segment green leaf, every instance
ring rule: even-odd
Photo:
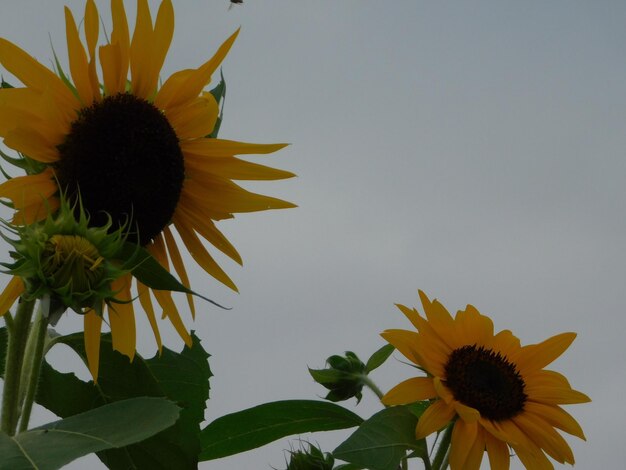
[[[222,70],[220,68],[220,83],[214,88],[210,92],[213,96],[218,104],[219,105],[221,101],[221,106],[219,115],[217,119],[212,132],[206,137],[211,138],[217,138],[221,124],[223,120],[223,113],[225,100],[226,88],[226,84],[224,79]]]
[[[119,251],[115,255],[115,259],[120,259],[127,260],[121,268],[130,270],[134,276],[146,286],[158,290],[163,290],[180,292],[194,295],[203,299],[223,309],[230,310],[216,302],[193,291],[186,287],[181,283],[150,254],[146,249],[131,242],[125,242]]]
[[[200,438],[202,447],[200,457],[201,461],[211,460],[239,453],[259,447],[284,437],[302,433],[343,429],[357,426],[363,421],[359,416],[344,408],[334,404],[326,402],[309,400],[288,400],[264,404],[218,418],[202,430]]]
[[[417,441],[414,434],[418,419],[408,408],[401,406],[395,406],[378,412],[365,422],[345,441],[336,448],[332,453],[335,458],[373,470],[396,470],[402,458],[406,456],[407,450],[414,450],[420,453],[426,452],[424,440]]]
[[[97,386],[80,380],[72,373],[59,373],[44,361],[36,401],[61,417],[71,416],[100,406],[104,404],[138,396],[166,397],[182,406],[180,418],[175,425],[145,441],[120,450],[103,451],[97,455],[110,469],[149,468],[154,470],[175,468],[182,469],[196,469],[200,448],[199,434],[209,393],[209,379],[212,375],[207,360],[209,356],[201,346],[198,338],[192,332],[193,346],[179,353],[163,348],[162,355],[147,360],[137,355],[131,363],[127,357],[113,350],[110,334],[101,336],[100,369]],[[59,340],[72,348],[85,360],[83,334],[72,334]]]
[[[383,364],[391,355],[395,349],[394,345],[387,344],[372,354],[372,355],[368,360],[366,366],[366,371],[367,373],[371,372]]]
[[[21,433],[13,437],[0,432],[0,470],[17,470],[26,469],[49,470],[57,469],[81,456],[111,448],[119,448],[141,441],[174,424],[178,418],[179,408],[167,399],[143,397],[120,401]]]

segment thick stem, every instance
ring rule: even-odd
[[[28,362],[24,365],[22,373],[22,382],[20,392],[20,404],[22,409],[18,432],[22,432],[27,430],[30,417],[39,381],[39,376],[44,354],[44,345],[46,337],[48,320],[46,315],[45,317],[41,308],[38,311],[29,335],[26,351],[26,359]]]
[[[444,430],[438,449],[432,463],[432,470],[444,470],[448,467],[448,462],[449,450],[451,441],[452,431],[454,427],[454,421]]]
[[[2,403],[2,414],[0,422],[0,429],[4,432],[11,436],[14,435],[19,417],[18,405],[21,373],[27,339],[35,301],[20,299],[9,337],[7,350],[3,392]]]

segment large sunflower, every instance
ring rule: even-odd
[[[104,225],[110,215],[116,227],[126,223],[135,228],[130,237],[147,249],[168,270],[170,262],[184,285],[189,286],[189,281],[174,234],[175,230],[197,263],[208,273],[235,291],[235,285],[210,255],[202,242],[201,237],[240,264],[240,255],[215,225],[215,221],[233,217],[234,213],[293,207],[291,203],[246,191],[231,180],[272,180],[292,177],[292,173],[241,160],[233,155],[270,153],[283,148],[285,144],[253,144],[210,138],[219,116],[218,104],[212,94],[203,90],[235,41],[238,31],[226,40],[212,58],[197,68],[177,71],[159,86],[159,75],[174,32],[174,14],[171,0],[162,0],[154,23],[146,0],[138,0],[135,28],[131,39],[122,0],[111,0],[112,26],[110,42],[98,48],[99,16],[94,0],[87,0],[84,18],[85,49],[71,11],[65,7],[66,30],[70,77],[55,74],[13,43],[0,38],[0,64],[23,83],[24,87],[0,89],[0,133],[6,145],[35,162],[29,175],[14,178],[0,185],[0,197],[10,199],[16,210],[14,222],[28,224],[41,220],[58,208],[60,189],[74,200],[79,195],[93,225]],[[151,292],[186,344],[192,343],[169,291],[152,291],[137,280],[139,299],[147,315],[160,350],[161,341],[151,297]],[[132,358],[135,352],[135,323],[132,303],[118,304],[108,312],[114,348]],[[85,339],[92,373],[96,378],[102,318],[91,311],[84,316]],[[24,288],[19,279],[13,279],[0,298],[0,307],[10,306]],[[113,283],[120,300],[131,300],[132,277],[128,276]],[[102,81],[97,74],[97,58],[101,65]],[[194,308],[190,296],[189,303],[193,316]]]
[[[576,337],[575,333],[564,333],[550,338],[539,344],[520,346],[519,340],[507,329],[494,335],[493,322],[470,305],[453,318],[439,301],[432,301],[420,290],[420,295],[426,318],[413,309],[398,305],[418,331],[388,330],[382,333],[383,337],[420,368],[427,372],[428,376],[409,379],[392,388],[381,400],[386,405],[406,404],[422,400],[434,400],[417,422],[416,437],[421,439],[453,422],[450,462],[451,470],[478,470],[486,449],[492,470],[509,469],[509,446],[514,450],[526,468],[534,470],[553,469],[552,464],[546,454],[561,463],[574,463],[574,456],[569,446],[555,427],[585,440],[582,429],[572,416],[558,405],[588,402],[589,398],[581,392],[573,390],[565,377],[558,373],[544,368],[562,354]]]

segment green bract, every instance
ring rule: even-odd
[[[40,222],[22,226],[4,222],[7,229],[15,235],[15,239],[1,235],[14,247],[10,254],[14,261],[10,263],[0,263],[8,273],[22,278],[25,286],[25,295],[27,299],[48,299],[50,303],[49,311],[51,315],[56,312],[64,312],[68,307],[78,313],[84,313],[92,308],[101,316],[103,303],[113,302],[116,292],[111,290],[111,282],[130,271],[115,260],[125,241],[125,226],[111,232],[111,221],[101,227],[90,227],[88,218],[79,201],[74,208],[62,196],[60,207],[57,213]],[[133,265],[125,259],[125,266]]]
[[[309,450],[307,451],[303,449],[294,451],[290,451],[290,460],[286,470],[333,470],[334,459],[330,453],[323,453],[320,449],[309,443]]]

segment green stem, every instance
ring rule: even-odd
[[[454,423],[451,423],[444,431],[439,446],[432,464],[432,470],[445,470],[448,466],[448,461],[449,451]]]
[[[8,341],[2,402],[2,413],[0,421],[0,429],[10,436],[14,435],[19,417],[18,405],[21,373],[27,339],[35,301],[21,298],[18,305],[17,312],[14,319]]]
[[[369,377],[368,375],[363,374],[360,378],[364,385],[366,385],[372,392],[376,394],[379,399],[383,399],[382,398],[384,394],[383,393],[377,386]]]
[[[10,313],[11,312],[6,312],[3,316],[2,318],[5,320],[5,324],[7,329],[8,334],[10,335],[13,327],[13,318]]]
[[[38,385],[41,366],[44,354],[44,345],[46,338],[48,321],[41,308],[38,311],[29,335],[25,354],[27,362],[23,368],[22,375],[22,386],[20,390],[20,403],[22,409],[18,432],[22,432],[27,430],[32,408]]]

